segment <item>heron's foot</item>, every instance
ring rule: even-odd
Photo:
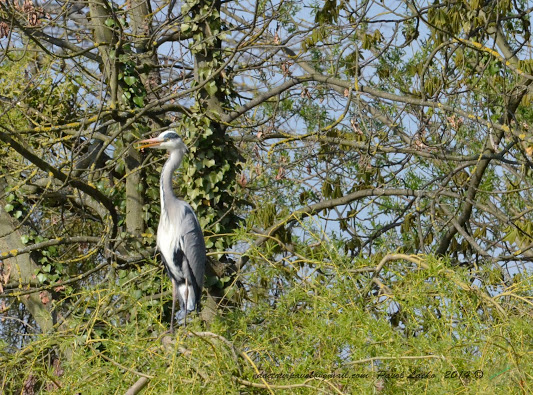
[[[186,326],[186,325],[191,318],[192,320],[193,314],[197,311],[195,310],[188,310],[186,311],[182,309],[181,311],[180,309],[176,315],[176,322],[178,326]]]
[[[169,329],[161,333],[161,336],[173,336],[175,331],[174,332],[174,328],[169,328]]]

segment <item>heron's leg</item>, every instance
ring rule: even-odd
[[[185,282],[186,287],[185,294],[185,310],[184,323],[184,327],[186,326],[187,322],[188,303],[189,293],[188,280],[186,277]]]
[[[177,286],[175,281],[172,277],[171,279],[172,285],[172,311],[170,329],[170,331],[173,335],[174,331],[174,321],[175,309],[175,305],[177,297]]]

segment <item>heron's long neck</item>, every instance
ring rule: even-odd
[[[183,156],[183,152],[179,150],[170,151],[170,156],[163,167],[161,174],[160,183],[161,204],[162,212],[164,211],[165,202],[170,198],[175,196],[173,191],[172,182],[173,174],[175,170],[179,167],[182,161]]]

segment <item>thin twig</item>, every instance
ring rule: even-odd
[[[421,356],[401,356],[393,357],[381,356],[368,358],[355,361],[347,363],[343,365],[348,365],[362,364],[370,362],[373,362],[377,360],[388,360],[411,359],[440,359],[444,360],[445,358],[444,356],[440,355],[425,355]]]
[[[122,369],[146,379],[152,379],[156,376],[148,375],[143,373],[127,367],[121,364],[106,356],[102,353],[97,350],[89,344],[88,347],[99,356],[119,368]]]
[[[141,377],[126,391],[125,395],[135,395],[139,393],[148,383],[149,379],[145,377]]]

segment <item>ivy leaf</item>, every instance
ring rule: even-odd
[[[210,159],[204,158],[202,162],[204,166],[209,168],[215,165],[215,161],[214,159]]]
[[[205,287],[210,287],[218,283],[218,278],[215,276],[207,276],[206,279],[205,283]]]
[[[44,283],[45,282],[47,278],[46,274],[42,273],[38,273],[40,274],[37,274],[37,279],[38,279],[40,283]]]
[[[135,96],[133,99],[133,101],[136,105],[140,107],[144,107],[144,98],[141,96]]]
[[[115,21],[111,18],[108,18],[107,20],[106,18],[105,25],[109,27],[113,27],[115,25]]]
[[[218,89],[216,85],[215,81],[210,81],[210,82],[206,84],[205,88],[204,88],[209,95],[212,96],[216,93]]]
[[[9,212],[13,211],[14,207],[13,205],[8,203],[8,205],[7,203],[4,207],[4,210],[9,213]]]
[[[29,242],[30,238],[28,235],[22,235],[21,237],[21,241],[23,244],[27,244]]]
[[[136,77],[132,76],[126,76],[125,75],[124,80],[128,86],[131,86],[135,84],[137,80]]]

